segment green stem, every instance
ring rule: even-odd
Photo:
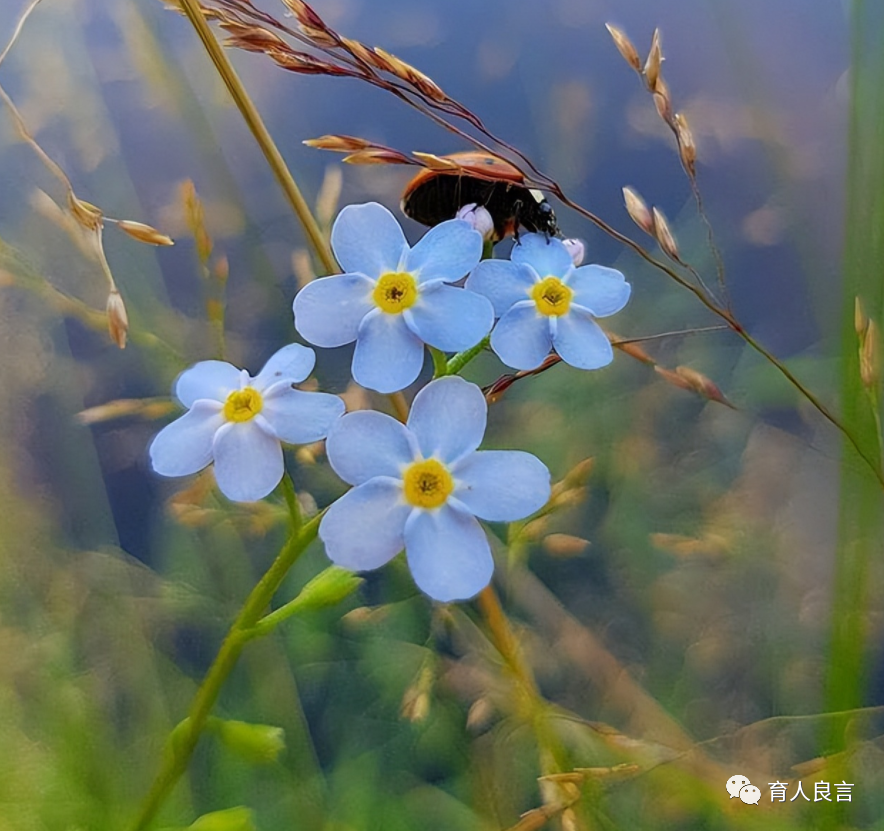
[[[487,348],[490,343],[490,334],[473,347],[455,355],[448,361],[443,372],[437,374],[436,378],[449,375],[457,375],[470,361]]]
[[[262,151],[271,169],[276,177],[300,222],[326,273],[334,273],[339,270],[331,250],[319,226],[277,147],[246,90],[223,50],[214,37],[197,0],[181,0],[182,9],[195,29],[240,112]]]
[[[142,804],[137,817],[130,827],[131,831],[141,831],[145,829],[186,769],[223,684],[233,669],[245,644],[250,638],[249,632],[261,616],[293,564],[316,537],[322,513],[302,526],[299,532],[291,536],[267,571],[250,594],[224,640],[214,661],[194,698],[190,708],[187,728],[176,742],[171,742],[162,766]]]

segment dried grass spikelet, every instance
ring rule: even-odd
[[[80,199],[74,194],[73,190],[69,190],[67,196],[68,206],[72,215],[81,226],[91,231],[96,231],[101,228],[103,216],[102,211],[94,205],[84,200]]]
[[[641,61],[639,55],[634,45],[625,33],[619,28],[607,22],[605,25],[621,55],[633,69],[638,72],[642,72]]]
[[[82,410],[76,415],[76,419],[79,424],[87,426],[128,417],[138,417],[151,421],[165,416],[173,412],[178,408],[169,398],[152,398],[150,399],[119,399],[111,401]]]
[[[336,134],[327,134],[316,138],[304,140],[302,143],[310,147],[339,152],[352,152],[377,146],[373,143],[363,138],[346,135]]]
[[[662,77],[658,77],[653,93],[654,104],[658,114],[663,121],[668,125],[672,126],[674,117],[672,109],[670,92],[668,86]]]
[[[325,23],[319,15],[306,3],[301,0],[280,0],[292,13],[301,25],[325,31],[327,27]]]
[[[868,318],[865,313],[861,299],[857,296],[855,299],[854,325],[857,336],[861,339],[868,323]]]
[[[374,62],[377,67],[407,82],[428,98],[438,102],[444,102],[450,100],[443,90],[428,76],[380,47],[374,47],[373,52],[375,57]]]
[[[287,47],[285,51],[281,50],[274,50],[265,52],[277,65],[286,70],[302,74],[317,74],[337,76],[351,76],[355,73],[349,68],[321,60],[305,52],[292,50]]]
[[[107,299],[106,310],[108,329],[111,338],[120,349],[124,349],[126,345],[129,327],[128,318],[124,302],[118,290],[114,288],[110,292]]]
[[[654,222],[650,211],[646,204],[636,191],[630,187],[625,187],[622,189],[625,206],[629,215],[639,228],[648,234],[653,236],[654,232]]]
[[[727,398],[716,384],[705,375],[689,367],[679,366],[673,371],[655,365],[655,371],[672,385],[685,390],[697,393],[708,400],[723,404],[731,409],[737,409]]]
[[[128,220],[117,220],[116,225],[129,236],[143,243],[161,246],[169,246],[174,245],[174,241],[169,236],[162,233],[151,226],[140,222]]]
[[[543,540],[543,548],[552,556],[564,559],[575,557],[581,555],[591,544],[588,540],[574,535],[563,533],[553,533],[546,536]]]
[[[660,41],[660,33],[659,28],[656,28],[653,34],[651,46],[643,71],[649,90],[656,90],[662,62],[662,51]]]
[[[864,334],[861,339],[859,356],[860,360],[860,375],[863,385],[871,392],[877,392],[881,386],[882,376],[882,368],[881,341],[879,328],[874,320],[869,320],[866,326]]]
[[[316,198],[315,211],[317,219],[321,226],[328,228],[331,224],[338,209],[343,183],[343,174],[340,165],[328,165],[326,169]]]
[[[425,165],[424,166],[432,170],[445,171],[456,171],[464,169],[457,161],[451,159],[438,156],[434,154],[416,151],[411,154]]]
[[[687,119],[683,113],[676,113],[673,118],[673,122],[678,143],[679,153],[681,161],[691,178],[694,178],[696,174],[696,164],[697,154],[695,142],[693,134],[688,124]]]
[[[258,53],[270,53],[276,51],[289,51],[290,47],[282,38],[264,27],[244,23],[231,19],[221,21],[220,26],[228,35],[224,44],[248,51]]]
[[[401,164],[406,165],[413,164],[413,161],[400,152],[387,148],[376,147],[357,151],[349,155],[344,157],[342,161],[349,164],[369,165],[390,164]]]
[[[365,65],[371,67],[377,67],[377,57],[372,50],[359,41],[341,36],[340,43],[356,60]]]
[[[180,190],[186,224],[193,237],[199,261],[204,264],[208,262],[213,249],[213,242],[205,226],[205,214],[203,204],[196,191],[193,181],[189,179],[181,183]]]
[[[653,235],[666,255],[677,262],[681,262],[680,256],[675,238],[664,215],[656,207],[652,209],[653,225]]]

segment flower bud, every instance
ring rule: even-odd
[[[209,723],[210,728],[225,746],[239,756],[253,763],[262,764],[274,762],[285,748],[284,730],[275,726],[212,718]]]
[[[471,227],[478,231],[486,241],[493,239],[495,234],[494,222],[489,212],[484,206],[480,206],[475,203],[470,203],[460,208],[455,215],[455,219],[460,219],[469,223]]]
[[[188,827],[188,831],[256,831],[256,827],[251,810],[243,806],[231,808],[202,815]]]
[[[108,295],[106,306],[106,313],[109,333],[112,339],[121,350],[126,347],[128,328],[128,318],[124,302],[118,290],[114,288]]]
[[[329,566],[308,582],[292,602],[296,604],[299,612],[323,608],[336,605],[356,590],[364,580],[352,572],[338,566]]]
[[[562,241],[571,258],[574,267],[578,267],[583,263],[585,256],[585,244],[583,240],[576,238],[569,238]]]

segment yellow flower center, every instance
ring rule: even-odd
[[[555,317],[562,316],[568,313],[573,295],[573,290],[566,285],[558,278],[554,276],[548,276],[531,288],[531,296],[535,303],[538,312],[542,315],[549,317]]]
[[[380,277],[373,291],[372,297],[377,307],[387,314],[399,314],[414,305],[418,297],[418,288],[413,276],[407,272],[387,272]]]
[[[454,488],[454,482],[452,476],[444,465],[436,459],[428,459],[412,463],[406,470],[403,477],[405,499],[411,506],[428,509],[437,508],[444,504]]]
[[[262,411],[263,405],[263,399],[259,392],[250,386],[231,392],[226,399],[224,406],[224,416],[228,421],[237,422],[246,422]]]

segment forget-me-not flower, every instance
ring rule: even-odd
[[[256,377],[223,361],[213,360],[200,362],[181,373],[174,384],[174,394],[189,411],[161,430],[151,444],[149,452],[153,469],[163,476],[182,476],[196,473],[214,461],[214,475],[221,491],[233,501],[256,501],[267,495],[279,484],[284,472],[281,442],[300,444],[321,440],[345,409],[342,399],[335,395],[294,389],[293,384],[303,381],[312,370],[315,360],[314,351],[297,343],[276,351]]]
[[[574,266],[571,255],[562,241],[539,234],[523,234],[512,249],[511,260],[486,260],[478,264],[467,280],[466,287],[489,298],[499,319],[491,335],[490,346],[506,365],[517,369],[528,370],[538,367],[553,349],[567,363],[580,369],[597,369],[613,361],[613,352],[610,341],[594,319],[615,314],[625,306],[630,296],[631,288],[620,271],[597,265]]]
[[[387,563],[404,548],[415,583],[430,597],[442,601],[468,599],[489,584],[494,567],[489,542],[476,517],[491,521],[512,521],[526,517],[543,506],[550,497],[550,476],[546,466],[531,454],[520,451],[477,451],[486,428],[487,406],[480,388],[454,375],[431,382],[416,395],[406,425],[381,412],[359,411],[347,414],[330,429],[326,447],[331,466],[341,478],[355,487],[330,506],[320,525],[319,534],[333,563],[354,570],[374,569]]]
[[[346,206],[336,218],[331,237],[332,248],[345,273],[315,280],[301,289],[294,301],[295,328],[309,342],[320,347],[335,347],[356,341],[351,375],[360,385],[386,394],[401,390],[416,380],[423,364],[425,343],[443,351],[461,351],[475,345],[490,331],[494,317],[490,302],[481,296],[447,284],[460,280],[478,263],[482,250],[482,236],[462,220],[448,220],[430,229],[412,249],[395,217],[379,203]]]

